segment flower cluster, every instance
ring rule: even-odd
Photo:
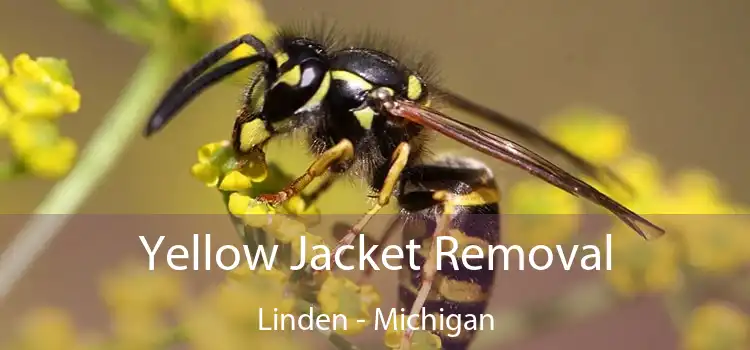
[[[133,0],[138,4],[128,4],[128,2],[89,0],[56,0],[65,8],[85,18],[98,23],[110,30],[133,41],[151,47],[165,49],[177,53],[177,57],[191,62],[216,46],[248,33],[252,33],[265,42],[269,42],[277,29],[267,18],[260,1],[254,0]],[[253,50],[246,46],[241,46],[229,54],[230,59],[251,54]]]
[[[17,56],[9,63],[4,56],[0,55],[0,85],[4,98],[0,98],[0,138],[8,139],[12,152],[10,159],[0,159],[0,177],[5,179],[27,174],[44,178],[58,178],[65,175],[70,169],[75,161],[78,147],[72,138],[61,135],[57,122],[62,115],[78,112],[80,105],[80,94],[75,90],[72,76],[64,60],[47,57],[41,57],[34,59],[25,53]]]
[[[208,1],[194,0],[168,0],[169,5],[173,11],[186,21],[196,25],[217,27],[215,36],[217,41],[226,41],[248,33],[252,33],[263,41],[268,42],[276,32],[276,27],[267,19],[264,9],[258,1],[236,0],[212,0]],[[240,47],[229,55],[235,57],[241,57],[252,53],[250,47]]]
[[[228,142],[214,142],[202,146],[198,152],[198,162],[192,166],[191,171],[196,178],[208,186],[218,188],[225,196],[228,211],[248,228],[258,229],[269,238],[273,239],[278,245],[288,247],[294,255],[296,261],[301,255],[300,237],[304,236],[307,242],[306,249],[312,249],[313,246],[326,244],[322,237],[308,232],[304,220],[305,215],[318,215],[316,207],[308,204],[299,196],[292,197],[277,208],[254,199],[258,194],[281,190],[291,178],[280,172],[277,167],[265,163],[264,155],[259,151],[254,154],[244,154],[241,162],[236,159]],[[371,285],[359,285],[330,271],[313,272],[307,279],[297,277],[297,281],[289,281],[293,273],[280,264],[275,271],[279,281],[284,281],[286,291],[296,291],[292,296],[312,305],[322,314],[347,316],[347,328],[337,327],[336,331],[342,335],[360,334],[371,322],[373,309],[380,303],[380,296]],[[243,270],[234,271],[233,277],[244,276],[251,272]],[[319,252],[306,250],[305,256],[309,259]],[[355,322],[362,319],[366,322]]]
[[[726,289],[731,290],[738,279],[745,278],[750,260],[750,236],[747,231],[750,221],[745,215],[749,212],[747,207],[730,201],[724,194],[715,177],[701,169],[688,169],[671,176],[663,172],[654,158],[630,145],[627,125],[619,118],[605,113],[576,110],[557,117],[548,126],[549,132],[570,149],[600,163],[613,165],[613,170],[631,184],[635,193],[631,195],[610,187],[599,187],[602,191],[612,196],[623,204],[667,230],[666,236],[647,241],[634,234],[631,229],[617,221],[611,229],[613,269],[605,274],[605,279],[620,295],[629,296],[639,293],[663,293],[665,300],[680,295],[687,303],[666,303],[672,308],[691,308],[690,296],[699,294],[707,278],[726,277]],[[697,307],[688,320],[678,320],[687,322],[684,341],[686,349],[745,349],[748,345],[748,316],[721,303],[713,302]],[[523,198],[532,194],[530,190],[519,190]],[[598,147],[589,147],[593,141]],[[676,314],[688,311],[679,309]]]
[[[691,314],[686,334],[685,342],[684,346],[686,350],[700,350],[717,349],[736,350],[747,349],[750,345],[750,317],[725,303],[713,301],[702,305],[695,309]]]
[[[745,217],[736,214],[746,211],[723,196],[715,178],[703,170],[685,170],[673,176],[664,175],[653,157],[640,151],[632,145],[627,125],[623,119],[608,113],[580,109],[569,111],[551,119],[545,127],[550,135],[571,150],[596,163],[612,165],[612,169],[633,187],[634,194],[629,194],[618,187],[606,186],[589,181],[602,191],[668,231],[668,235],[659,240],[645,241],[617,220],[610,231],[613,235],[613,270],[608,272],[607,278],[617,290],[625,294],[665,291],[680,287],[683,268],[694,269],[704,273],[730,273],[750,263],[750,238],[743,229],[750,223]],[[533,233],[538,231],[528,224],[508,233],[509,241],[532,241],[536,244],[556,243],[570,238],[578,228],[576,214],[583,213],[580,201],[550,186],[535,180],[521,181],[510,190],[507,202],[510,211],[516,213],[555,214],[569,214],[553,219],[560,221],[556,227],[563,227],[552,232],[556,234],[544,239]]]

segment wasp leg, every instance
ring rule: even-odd
[[[411,149],[409,143],[401,143],[396,149],[393,155],[392,162],[382,187],[378,194],[377,202],[349,231],[338,243],[332,253],[332,257],[342,246],[350,245],[371,219],[375,215],[385,206],[389,203],[399,179],[408,161]]]
[[[393,218],[389,224],[385,232],[381,238],[377,242],[377,247],[373,254],[374,256],[379,257],[383,249],[383,244],[388,241],[397,230],[397,226],[398,227],[404,224],[404,218],[400,215]],[[368,282],[374,270],[372,266],[368,264],[366,269],[363,274],[358,280],[358,284],[362,285]]]
[[[337,144],[320,155],[308,168],[305,174],[299,177],[293,181],[281,191],[273,194],[268,194],[260,195],[257,199],[273,205],[279,204],[300,193],[315,179],[326,173],[334,164],[348,161],[352,159],[354,154],[354,149],[352,144],[348,139],[344,139]]]
[[[328,172],[323,181],[313,190],[309,192],[311,193],[302,194],[302,197],[308,207],[312,205],[323,195],[328,191],[335,182],[339,179],[341,175],[337,173]]]
[[[327,172],[322,182],[308,193],[301,193],[300,195],[305,205],[304,210],[306,210],[313,206],[320,197],[326,193],[335,182],[335,181],[339,179],[341,175],[337,173]],[[308,213],[302,215],[296,214],[293,216],[302,222],[307,226],[312,227],[320,223],[321,219],[319,214],[312,215]]]
[[[410,310],[410,315],[417,314],[424,305],[432,289],[434,280],[437,273],[437,245],[438,237],[449,235],[448,231],[453,214],[453,206],[448,199],[448,193],[443,191],[435,192],[434,199],[442,202],[445,209],[438,222],[435,230],[432,235],[432,241],[428,255],[422,267],[421,282],[419,290]],[[403,350],[409,350],[413,333],[413,329],[406,329],[402,339],[400,349]]]

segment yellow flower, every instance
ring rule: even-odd
[[[295,302],[294,298],[286,296],[286,285],[289,277],[282,271],[276,269],[251,271],[247,268],[239,268],[229,274],[229,279],[196,303],[190,303],[182,320],[191,348],[202,350],[231,350],[245,348],[248,344],[261,349],[302,349],[301,344],[297,344],[280,331],[272,332],[260,332],[260,320],[266,328],[273,323],[273,313],[291,313]],[[260,316],[261,310],[263,314],[261,321]]]
[[[65,61],[51,58],[40,58],[33,60],[26,54],[21,54],[15,58],[12,64],[14,74],[7,78],[3,87],[8,102],[21,114],[35,117],[56,118],[63,114],[77,112],[80,107],[80,94],[74,89],[72,77]]]
[[[0,98],[0,137],[5,136],[7,133],[14,118],[13,113],[6,103]]]
[[[231,171],[223,177],[220,186],[219,184],[219,189],[225,191],[239,191],[247,189],[251,187],[251,179],[247,176],[238,171]]]
[[[64,137],[60,139],[58,143],[51,147],[41,148],[29,155],[25,161],[27,169],[37,176],[45,178],[58,178],[68,173],[72,167],[76,158],[77,150],[77,146],[71,138]]]
[[[721,189],[716,178],[712,175],[702,170],[692,169],[693,170],[682,171],[674,180],[670,181],[671,185],[670,188],[673,194],[667,214],[733,214],[734,210],[721,196]]]
[[[341,314],[345,316],[347,320],[347,327],[338,327],[337,331],[342,334],[356,334],[362,331],[365,327],[371,323],[371,312],[380,302],[380,296],[372,286],[358,286],[353,282],[345,278],[336,276],[330,276],[322,285],[317,298],[323,313],[331,315],[334,314]],[[356,320],[363,320],[366,322],[359,322]]]
[[[271,215],[276,213],[275,209],[265,203],[257,201],[249,196],[235,192],[229,195],[228,208],[230,213],[239,218],[248,226],[260,228],[268,226],[272,221]]]
[[[2,85],[7,77],[10,75],[10,70],[9,65],[5,57],[1,54],[0,55],[0,85]]]
[[[417,350],[437,350],[442,349],[442,341],[438,336],[430,332],[422,330],[418,330],[413,332],[411,340],[411,345],[410,349]],[[385,332],[384,341],[385,345],[390,349],[401,349],[401,342],[405,334],[405,330],[399,328],[398,322],[393,322]],[[402,314],[397,314],[395,319],[400,320],[406,316]]]
[[[200,147],[197,153],[198,161],[191,168],[192,175],[209,187],[217,187],[221,190],[226,191],[243,191],[252,187],[252,183],[265,181],[267,175],[267,168],[264,161],[264,156],[260,153],[248,155],[244,160],[244,165],[238,168],[238,161],[234,158],[230,143],[226,141],[208,143]]]
[[[135,313],[145,317],[156,315],[160,311],[175,307],[183,298],[181,282],[167,267],[157,268],[152,272],[145,266],[134,264],[125,264],[103,278],[101,290],[104,300],[113,312],[119,314],[131,314]]]
[[[195,178],[204,183],[209,187],[214,187],[217,185],[220,173],[218,168],[207,163],[195,163],[191,168],[191,173]]]
[[[582,211],[580,200],[561,190],[544,182],[534,179],[521,181],[510,188],[506,202],[507,213],[504,224],[504,235],[509,243],[529,247],[541,244],[554,244],[566,242],[576,233],[579,223],[579,215]]]
[[[294,298],[286,296],[287,276],[278,270],[270,270],[260,269],[247,274],[243,278],[231,279],[220,287],[213,299],[213,303],[220,315],[235,324],[252,325],[257,331],[262,321],[264,325],[273,324],[274,309],[279,313],[290,313],[294,305]],[[258,319],[262,308],[262,319]]]
[[[158,346],[167,339],[169,328],[161,315],[158,316],[144,313],[137,310],[126,309],[113,313],[111,321],[115,340],[120,347],[126,349],[145,349],[154,348]]]
[[[309,226],[317,225],[320,221],[320,211],[318,207],[314,205],[308,205],[301,196],[297,195],[292,197],[282,204],[284,211],[293,215],[300,221],[306,225]]]
[[[661,213],[671,215],[662,215],[657,218],[668,225],[673,235],[681,240],[687,264],[707,272],[731,272],[748,260],[750,241],[747,228],[748,223],[744,216],[734,214],[738,211],[723,198],[719,184],[715,177],[701,170],[687,170],[679,173],[677,177],[669,182],[668,194],[659,202]]]
[[[619,293],[626,295],[631,295],[641,292],[663,292],[678,287],[681,282],[681,275],[678,258],[679,252],[673,240],[665,238],[651,241],[646,241],[623,226],[618,226],[611,235],[612,263],[611,270],[605,272],[605,278]]]
[[[73,165],[77,152],[77,146],[71,138],[60,136],[57,127],[49,121],[41,119],[32,119],[24,118],[13,121],[10,126],[9,135],[11,146],[16,154],[23,162],[25,166],[30,172],[42,177],[51,178],[59,177],[66,174]]]
[[[211,0],[207,1],[203,0],[169,0],[170,7],[186,19],[190,21],[207,23],[215,20],[225,13],[226,7],[226,2],[221,0]]]
[[[271,39],[277,31],[277,28],[267,19],[265,11],[259,1],[255,0],[226,0],[226,11],[222,24],[222,30],[220,31],[221,41],[226,41],[226,37],[232,39],[248,33],[255,35],[266,44],[270,44]],[[246,45],[242,45],[230,53],[230,58],[237,58],[249,55],[254,53],[252,49]]]
[[[297,256],[301,256],[302,252],[302,248],[301,244],[302,242],[301,237],[304,236],[305,238],[305,247],[306,249],[304,253],[305,254],[306,262],[309,263],[314,256],[322,252],[320,249],[313,249],[314,246],[321,245],[326,245],[324,240],[319,236],[307,232],[303,234],[305,235],[300,235],[300,239],[295,239],[291,241],[291,246],[292,250]]]
[[[716,273],[731,272],[744,266],[746,262],[750,261],[750,222],[744,216],[722,215],[697,215],[695,216],[678,216],[673,220],[678,220],[683,228],[677,232],[683,240],[686,251],[686,259],[688,264],[703,271]]]
[[[56,309],[46,308],[34,311],[24,319],[20,331],[20,343],[22,349],[31,350],[63,350],[80,349],[77,333],[74,325],[69,315],[63,311]]]
[[[635,195],[628,194],[619,186],[609,186],[605,188],[598,188],[603,192],[610,195],[615,199],[642,215],[649,214],[661,214],[665,213],[665,202],[668,198],[663,180],[663,175],[656,159],[649,155],[636,152],[615,163],[613,167],[613,171],[623,177],[632,188]]]
[[[712,350],[716,349],[727,350],[742,350],[747,349],[750,345],[750,319],[739,311],[729,306],[719,302],[709,302],[696,308],[692,313],[684,339],[685,346],[687,350]]]
[[[629,145],[630,137],[627,123],[620,117],[604,112],[582,109],[572,109],[552,118],[545,128],[553,138],[584,158],[595,163],[609,163],[624,154]]]
[[[280,243],[289,243],[293,241],[299,241],[299,238],[306,233],[306,228],[305,224],[291,217],[284,215],[276,215],[271,219],[271,224],[266,227]]]
[[[187,341],[189,348],[197,350],[231,350],[240,349],[247,346],[247,344],[254,344],[252,337],[258,334],[248,329],[242,332],[215,311],[213,305],[206,303],[200,303],[200,304],[192,306],[185,312],[182,318],[182,326],[185,330]]]

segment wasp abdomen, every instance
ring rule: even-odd
[[[439,259],[437,272],[430,292],[421,310],[416,311],[422,314],[423,329],[429,330],[441,337],[444,349],[466,349],[473,338],[475,331],[480,329],[494,282],[494,272],[490,270],[489,246],[500,244],[500,224],[499,191],[495,185],[491,172],[480,163],[469,159],[444,158],[436,163],[412,167],[404,175],[399,198],[404,214],[408,217],[404,232],[404,245],[413,239],[421,248],[414,257],[416,266],[424,266],[433,243],[437,236],[435,232],[444,213],[452,213],[452,219],[441,241],[441,252],[448,253]],[[400,277],[399,297],[403,307],[407,310],[411,309],[423,280],[423,269],[413,270],[406,266]],[[435,194],[440,192],[448,194],[443,200],[437,200]],[[472,257],[463,257],[464,251]]]

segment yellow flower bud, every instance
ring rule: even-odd
[[[28,54],[23,53],[14,58],[13,63],[13,70],[16,75],[25,77],[44,82],[54,81],[63,84],[72,86],[74,82],[66,61],[60,59],[44,57],[40,57],[33,61]]]
[[[399,330],[394,327],[386,330],[384,337],[384,342],[386,346],[390,349],[399,349],[401,341],[404,336],[405,332],[403,330]],[[401,316],[400,314],[396,317]]]
[[[325,241],[319,236],[308,233],[304,233],[305,241],[305,249],[306,247],[305,256],[309,264],[310,259],[318,253],[318,251],[312,248],[317,245],[325,245]],[[292,240],[291,245],[293,251],[297,256],[301,256],[301,239]]]
[[[194,177],[203,182],[209,187],[215,187],[217,184],[219,176],[219,170],[215,167],[207,163],[195,163],[191,168],[191,173]]]
[[[289,243],[295,240],[299,240],[300,236],[306,233],[306,226],[293,218],[282,215],[276,215],[268,227],[268,229],[279,242],[284,243]]]
[[[31,116],[53,119],[58,117],[62,114],[76,112],[80,106],[80,96],[78,92],[69,87],[56,82],[44,82],[27,77],[14,75],[7,79],[4,85],[4,89],[5,95],[9,103],[20,113]]]
[[[70,138],[64,137],[59,140],[54,146],[46,147],[42,147],[27,155],[24,159],[27,169],[34,174],[40,177],[47,178],[57,178],[67,174],[72,167],[76,158],[77,150],[77,146],[74,140]]]
[[[273,283],[280,285],[284,285],[288,282],[289,276],[282,271],[274,268],[270,269],[260,269],[256,271],[258,277],[264,278]]]
[[[507,216],[505,234],[509,242],[526,247],[530,247],[541,244],[556,244],[565,242],[571,238],[577,231],[582,210],[581,203],[578,199],[559,189],[544,182],[534,179],[517,182],[509,191],[507,201],[508,213],[513,214]]]
[[[620,117],[596,111],[580,110],[571,110],[553,118],[546,128],[551,136],[575,153],[590,161],[597,163],[609,163],[624,154],[629,145],[630,137],[627,123]]]
[[[5,136],[10,128],[10,125],[13,118],[13,113],[5,102],[4,100],[0,99],[0,137]]]
[[[605,278],[618,292],[624,295],[631,295],[642,292],[666,292],[678,287],[682,280],[679,257],[680,253],[677,246],[673,240],[665,239],[650,241],[645,241],[623,225],[617,226],[611,237],[612,253],[612,269],[605,272]]]
[[[217,151],[221,149],[229,146],[229,143],[225,141],[215,142],[206,144],[200,147],[197,152],[197,157],[199,162],[204,163],[208,163],[212,161],[214,156]]]
[[[232,193],[229,198],[228,204],[228,208],[231,214],[240,217],[244,215],[247,211],[252,201],[252,200],[249,196],[236,193]]]
[[[276,212],[274,208],[269,206],[265,203],[260,202],[252,200],[250,203],[245,213],[242,217],[243,222],[248,225],[252,227],[264,227],[268,225],[272,222],[272,217]]]
[[[690,350],[699,350],[722,349],[734,350],[747,349],[750,344],[750,318],[742,312],[720,302],[709,302],[696,308],[692,313],[684,339],[685,349]]]
[[[318,295],[318,299],[322,312],[328,314],[344,314],[347,318],[348,330],[339,329],[337,333],[346,334],[356,334],[362,331],[371,321],[371,311],[380,301],[380,297],[371,286],[364,288],[357,285],[350,280],[342,277],[335,276],[331,276],[323,282]],[[363,320],[366,322],[360,322],[357,320]]]
[[[306,204],[304,200],[299,196],[295,196],[288,199],[283,205],[285,210],[291,214],[297,215],[302,214],[305,210]]]
[[[69,315],[62,311],[57,309],[48,309],[47,308],[34,311],[24,321],[21,330],[21,340],[24,349],[66,350],[76,348],[77,339],[75,327],[72,320]]]
[[[442,348],[442,340],[436,335],[427,331],[417,330],[412,335],[411,342],[411,349],[418,350],[438,350]],[[384,337],[384,344],[390,349],[400,349],[402,340],[406,331],[397,328],[398,324],[395,322],[390,328],[386,330]],[[395,316],[397,320],[407,316],[399,314]]]
[[[73,87],[73,79],[65,60],[43,57],[33,60],[26,54],[21,54],[14,59],[12,64],[14,74],[4,83],[4,90],[9,103],[15,107],[17,111],[23,114],[51,118],[56,118],[62,114],[76,112],[80,107],[80,95]]]
[[[190,21],[205,23],[211,22],[221,15],[224,15],[227,9],[225,1],[219,0],[169,0],[169,4],[172,9],[186,19]]]
[[[250,178],[241,173],[237,171],[232,171],[225,175],[220,184],[219,189],[226,191],[238,191],[245,190],[251,187],[251,183]]]
[[[259,1],[233,0],[227,0],[229,10],[225,15],[224,21],[225,31],[225,36],[233,38],[237,37],[246,33],[252,33],[267,44],[276,32],[276,27],[266,19],[265,11]],[[235,58],[244,57],[254,53],[253,49],[246,45],[241,45],[230,53],[230,58]]]
[[[236,268],[229,271],[228,272],[228,278],[231,280],[237,281],[241,281],[247,278],[252,272],[248,267],[249,266],[241,265]]]
[[[10,70],[9,65],[5,57],[1,54],[0,55],[0,85],[2,85],[7,77],[10,75]]]

